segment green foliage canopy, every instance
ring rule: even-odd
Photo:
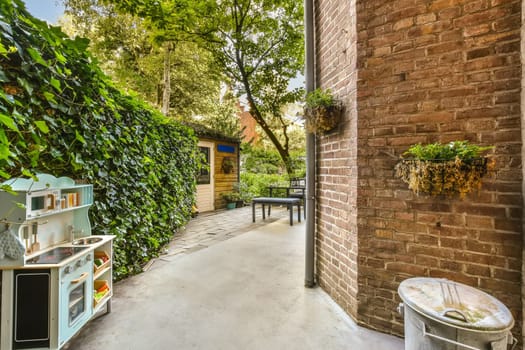
[[[189,219],[193,202],[197,164],[197,141],[190,129],[167,119],[135,98],[124,95],[111,84],[87,51],[88,41],[84,39],[70,39],[56,27],[51,27],[28,14],[20,0],[0,0],[0,176],[5,180],[15,176],[28,176],[40,172],[86,180],[94,184],[95,202],[90,214],[94,234],[116,234],[114,267],[116,277],[120,278],[140,271],[145,262],[158,254],[162,246],[168,242],[174,231]]]
[[[299,100],[303,95],[302,89],[289,90],[289,82],[303,70],[303,13],[302,2],[294,0],[227,0],[223,1],[207,0],[196,1],[186,0],[107,0],[123,10],[146,18],[159,28],[177,37],[184,36],[196,41],[211,52],[222,72],[227,75],[238,94],[245,96],[250,108],[250,112],[277,150],[289,173],[293,172],[290,158],[288,129],[290,124],[282,110],[285,105]],[[280,135],[275,132],[280,129]]]
[[[154,105],[160,105],[163,88],[163,63],[167,46],[162,44],[166,41],[173,50],[170,54],[171,66],[170,83],[170,115],[187,119],[193,115],[213,113],[214,105],[219,97],[219,87],[220,75],[209,52],[199,47],[194,43],[184,40],[185,35],[174,35],[173,31],[168,32],[162,29],[152,26],[149,20],[134,15],[116,12],[115,5],[99,0],[62,0],[65,6],[67,17],[71,22],[70,36],[77,34],[90,39],[89,50],[99,61],[104,72],[125,89],[135,91],[144,99]]]

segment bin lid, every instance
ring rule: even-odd
[[[494,297],[484,292],[469,286],[445,279],[418,277],[408,279],[402,282],[398,289],[398,293],[405,304],[417,312],[438,322],[464,329],[482,331],[499,331],[512,328],[514,320],[507,307]]]

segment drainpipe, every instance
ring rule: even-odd
[[[306,234],[305,257],[305,287],[311,288],[315,286],[315,192],[315,160],[315,134],[307,132],[306,139],[306,212]],[[305,43],[305,81],[306,85],[305,87],[307,92],[313,91],[315,87],[314,74],[314,62],[315,58],[314,43],[314,25],[313,4],[314,0],[304,0]]]

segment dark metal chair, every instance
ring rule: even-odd
[[[287,197],[292,198],[300,198],[303,205],[303,208],[305,209],[305,205],[306,203],[305,199],[306,183],[306,179],[304,178],[291,178],[290,181],[290,185],[288,190],[287,191]],[[303,209],[304,217],[306,217],[306,210]]]

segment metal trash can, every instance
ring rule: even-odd
[[[398,310],[404,317],[405,343],[405,350],[504,350],[513,349],[517,342],[510,331],[514,324],[514,320],[508,308],[495,298],[490,295],[472,287],[445,279],[423,278],[418,277],[405,280],[399,285],[398,292],[403,302],[399,306]]]

